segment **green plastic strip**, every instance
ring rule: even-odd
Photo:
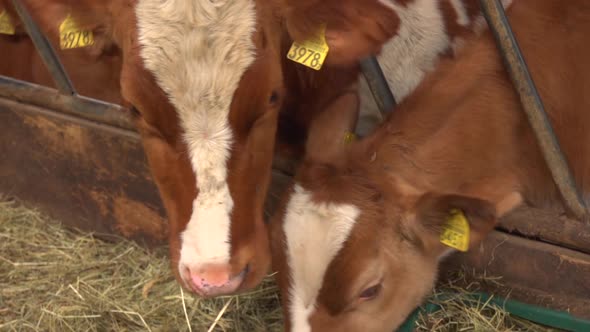
[[[543,325],[568,331],[577,332],[586,332],[590,331],[590,321],[575,317],[566,312],[552,310],[531,305],[514,300],[500,298],[483,293],[475,293],[466,296],[468,299],[472,299],[474,303],[492,303],[513,315]],[[411,332],[413,331],[420,313],[427,314],[433,313],[441,309],[440,305],[433,303],[429,301],[415,310],[398,330],[398,332]],[[448,295],[444,294],[436,296],[434,300],[440,300],[446,298],[452,298],[453,294]]]

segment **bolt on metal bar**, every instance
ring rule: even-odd
[[[499,0],[479,0],[485,18],[492,32],[512,81],[520,98],[523,109],[533,130],[543,156],[559,191],[566,208],[566,212],[571,216],[584,221],[588,221],[588,214],[583,197],[578,190],[573,176],[561,149],[534,83],[531,77],[523,56],[516,41],[502,5]]]
[[[64,94],[69,95],[75,95],[76,91],[64,68],[50,43],[40,30],[39,28],[23,5],[20,0],[12,0],[13,4],[33,43],[56,84],[59,91]]]
[[[393,95],[381,68],[378,61],[375,56],[371,56],[360,61],[360,67],[380,111],[382,115],[384,115],[391,112],[396,105],[396,101]]]

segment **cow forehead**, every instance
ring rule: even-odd
[[[289,291],[291,320],[295,331],[310,331],[308,320],[313,311],[329,265],[342,248],[349,237],[360,213],[356,206],[349,204],[317,203],[312,200],[312,194],[297,184],[287,206],[283,227],[286,240],[286,255],[291,279],[291,283]]]
[[[159,85],[166,93],[179,115],[180,120],[190,146],[191,140],[202,138],[219,141],[231,140],[227,119],[232,99],[243,74],[255,59],[255,47],[252,36],[256,28],[256,15],[253,0],[139,0],[136,8],[140,54],[147,69],[152,72]]]

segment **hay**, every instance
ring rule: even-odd
[[[95,235],[65,229],[54,222],[49,222],[37,212],[5,200],[0,195],[0,331],[209,331],[282,331],[282,319],[276,287],[270,278],[254,291],[240,296],[203,300],[182,291],[172,276],[164,247],[149,251],[125,239],[109,242],[98,239]],[[551,331],[514,318],[494,306],[483,304],[474,307],[461,294],[442,303],[444,310],[418,319],[419,331]]]
[[[237,297],[224,297],[212,300],[203,300],[182,292],[172,275],[166,255],[166,248],[159,248],[151,252],[129,241],[122,240],[111,243],[99,240],[95,236],[74,231],[68,231],[56,224],[48,222],[37,213],[9,202],[0,202],[0,331],[190,331],[280,331],[282,318],[275,286],[271,281],[267,281],[253,292]]]
[[[478,289],[474,287],[473,291],[455,287],[453,281],[449,281],[449,283],[442,285],[441,289],[436,290],[431,298],[430,302],[440,306],[441,310],[428,314],[420,313],[416,323],[419,331],[444,332],[464,331],[501,332],[525,331],[536,332],[540,332],[559,331],[559,330],[539,325],[523,319],[511,315],[494,303],[490,303],[491,299],[484,301],[475,296],[473,296]]]

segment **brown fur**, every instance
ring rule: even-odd
[[[439,233],[451,207],[463,209],[470,224],[470,249],[474,249],[493,227],[497,219],[524,201],[541,207],[559,201],[555,186],[547,169],[490,33],[486,32],[483,36],[470,41],[454,61],[444,61],[372,136],[348,148],[323,152],[340,156],[332,161],[308,159],[298,172],[297,182],[312,193],[317,201],[354,204],[362,211],[344,247],[329,266],[317,303],[317,308],[310,320],[313,331],[391,331],[401,324],[405,318],[422,300],[434,284],[438,262],[448,249],[439,243]],[[590,84],[590,48],[585,41],[590,31],[590,3],[584,0],[517,0],[509,11],[509,18],[562,147],[581,190],[587,194],[590,183],[590,116],[585,110],[590,107],[587,91]],[[288,308],[289,267],[284,261],[284,253],[276,254],[276,267],[284,304]],[[274,250],[285,250],[281,223],[284,205],[272,229]],[[364,300],[358,297],[371,280],[381,280],[382,290],[373,300]]]
[[[298,40],[302,40],[314,34],[320,24],[326,24],[326,41],[332,48],[326,60],[330,65],[345,65],[349,66],[357,63],[359,59],[379,53],[382,44],[389,40],[397,31],[399,24],[399,19],[396,14],[377,1],[340,0],[283,0],[283,12],[286,18],[287,28],[292,37]]]
[[[103,48],[98,53],[88,51],[95,48],[63,50],[59,48],[58,27],[65,17],[65,13],[62,8],[43,3],[38,4],[33,1],[24,1],[23,3],[35,18],[42,31],[49,39],[78,93],[84,96],[119,104],[123,102],[120,91],[119,77],[121,68],[121,55],[115,47]],[[0,12],[2,7],[7,10],[17,28],[16,36],[0,35],[0,42],[2,46],[3,52],[0,56],[2,60],[0,67],[0,74],[11,77],[54,88],[56,87],[53,79],[38,55],[31,41],[26,34],[24,27],[20,21],[9,0],[2,0],[0,4]],[[96,33],[100,34],[100,28],[93,29]]]

